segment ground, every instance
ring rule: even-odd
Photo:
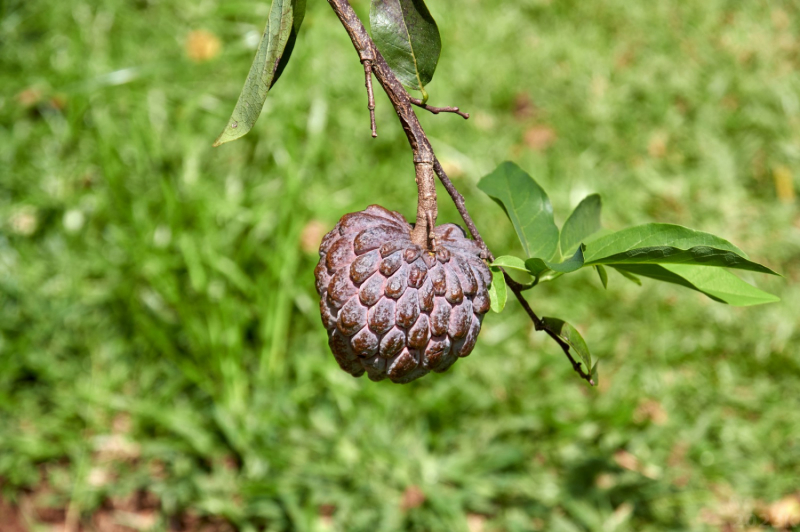
[[[796,195],[800,166],[800,11],[796,2],[500,0],[428,0],[443,33],[444,52],[429,91],[432,105],[457,105],[472,114],[467,122],[454,115],[421,116],[436,150],[496,255],[519,251],[501,210],[477,189],[476,182],[503,160],[514,160],[548,189],[559,222],[587,193],[603,194],[605,225],[613,229],[653,221],[676,223],[722,235],[785,277],[747,276],[748,280],[783,298],[779,304],[748,308],[725,307],[681,288],[612,276],[606,291],[590,270],[535,289],[528,298],[539,314],[559,316],[578,326],[600,362],[600,386],[592,390],[576,376],[556,345],[535,331],[517,304],[487,319],[475,352],[448,371],[404,386],[357,380],[339,370],[327,347],[312,282],[317,243],[342,215],[376,203],[412,216],[416,198],[410,152],[385,95],[377,94],[378,139],[371,139],[361,67],[346,35],[325,1],[311,2],[298,44],[254,131],[235,143],[211,149],[235,102],[268,12],[268,2],[204,0],[7,1],[0,5],[0,284],[0,530],[221,530],[620,531],[785,529],[800,524],[800,353],[800,214]],[[459,221],[441,188],[440,222]],[[366,21],[369,2],[353,2]]]

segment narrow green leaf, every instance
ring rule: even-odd
[[[560,247],[561,255],[565,257],[571,256],[581,243],[585,243],[587,238],[597,232],[601,229],[601,222],[600,218],[602,203],[599,194],[592,194],[583,199],[580,203],[570,215],[561,229],[560,236]]]
[[[586,265],[601,264],[659,264],[672,263],[735,268],[778,275],[770,269],[747,259],[745,253],[729,242],[713,235],[670,224],[645,224],[613,233],[589,242],[585,254]]]
[[[607,289],[608,279],[608,275],[606,270],[604,266],[597,264],[599,265],[595,265],[595,269],[597,272],[603,286],[603,287]]]
[[[578,331],[570,324],[558,318],[544,317],[543,321],[546,329],[555,334],[570,347],[573,355],[584,364],[584,371],[589,372],[593,369],[591,355],[587,345]]]
[[[504,275],[498,267],[492,266],[491,268],[492,277],[492,281],[488,289],[491,303],[491,310],[499,314],[504,309],[507,299],[507,288]]]
[[[643,285],[641,281],[637,276],[623,268],[625,266],[617,267],[613,267],[617,272],[630,281],[639,286]]]
[[[705,294],[716,301],[736,306],[748,306],[776,302],[780,300],[778,297],[763,291],[747,283],[732,273],[724,269],[714,267],[680,264],[634,264],[630,265],[613,266],[622,274],[633,274],[675,284],[698,291]]]
[[[526,256],[550,260],[558,250],[559,231],[554,221],[552,206],[546,193],[529,174],[512,162],[504,162],[491,173],[481,179],[477,186],[501,206],[512,223],[519,238]]]
[[[295,46],[305,14],[307,0],[293,0],[294,5],[293,10],[293,14],[292,27],[287,41],[283,51],[279,58],[278,65],[273,78],[270,84],[270,89],[274,86],[283,73],[288,63]]]
[[[423,91],[423,100],[427,99],[423,88],[432,80],[441,51],[441,38],[436,24],[423,0],[371,0],[370,19],[372,37],[378,49],[392,70],[404,86],[410,89]]]
[[[252,129],[261,112],[269,90],[284,70],[293,49],[306,9],[306,0],[273,0],[270,10],[269,18],[244,85],[229,122],[214,143],[215,147],[242,137]]]
[[[599,383],[599,373],[598,369],[599,363],[599,359],[595,361],[594,365],[591,370],[591,374],[592,384],[596,387]]]

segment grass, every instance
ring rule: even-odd
[[[799,315],[800,214],[794,193],[800,172],[800,12],[794,1],[623,2],[430,0],[429,5],[443,32],[444,52],[430,91],[432,105],[459,105],[473,116],[466,122],[455,116],[420,117],[495,253],[516,252],[512,230],[497,207],[475,187],[478,179],[506,158],[520,163],[548,190],[561,220],[586,193],[602,192],[607,227],[654,221],[677,223],[722,235],[786,277],[750,279],[783,299],[780,304],[742,309],[719,305],[692,292],[645,281],[640,288],[613,274],[606,292],[590,271],[534,290],[529,299],[538,313],[562,317],[577,325],[602,363],[600,389],[586,389],[554,344],[535,332],[517,305],[489,318],[473,355],[448,371],[405,386],[356,380],[337,369],[320,326],[313,281],[315,227],[331,228],[340,216],[375,202],[410,216],[416,209],[411,155],[385,96],[378,95],[378,139],[370,139],[362,72],[349,40],[324,2],[312,2],[291,63],[271,94],[256,129],[242,140],[218,149],[209,148],[235,104],[268,10],[268,2],[155,0],[72,2],[0,2],[0,212],[0,494],[24,525],[35,531],[56,520],[103,531],[100,516],[153,531],[225,520],[240,530],[365,530],[519,531],[760,529],[781,526],[769,508],[800,490]],[[185,39],[200,28],[217,35],[222,55],[199,63],[186,58]],[[458,221],[442,189],[441,221]],[[366,21],[368,2],[353,3]]]

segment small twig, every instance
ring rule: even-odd
[[[569,345],[565,342],[555,333],[547,328],[544,321],[535,314],[522,294],[521,288],[521,284],[515,281],[503,270],[504,276],[507,284],[517,298],[521,305],[533,322],[535,330],[547,333],[561,348],[571,363],[574,369],[582,379],[586,380],[590,385],[594,386],[595,384],[591,376],[584,371],[580,362],[577,362],[571,354]]]
[[[438,107],[430,106],[423,102],[423,100],[411,97],[409,97],[410,102],[415,105],[430,112],[435,115],[443,112],[446,113],[452,113],[457,114],[465,119],[467,119],[471,116],[467,113],[463,112],[457,107]]]
[[[368,107],[370,115],[371,131],[372,138],[377,138],[375,111],[375,103],[372,82],[372,60],[364,60],[363,63],[365,75],[365,85],[367,89],[368,97]]]
[[[538,330],[543,330],[552,338],[557,342],[571,363],[574,370],[578,373],[580,377],[588,382],[592,386],[596,385],[590,374],[586,373],[583,369],[581,363],[576,361],[571,355],[569,346],[552,331],[545,329],[537,329]]]

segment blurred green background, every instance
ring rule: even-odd
[[[800,6],[795,1],[429,0],[443,34],[444,50],[430,92],[432,105],[459,105],[473,117],[421,115],[421,120],[492,249],[498,254],[517,252],[513,231],[498,207],[476,189],[477,180],[506,158],[516,160],[549,191],[559,223],[588,192],[604,194],[604,224],[612,229],[653,221],[676,223],[722,235],[786,277],[744,276],[783,301],[749,309],[720,305],[694,292],[645,280],[640,288],[613,272],[606,291],[590,269],[528,293],[539,314],[560,316],[578,326],[601,362],[601,385],[592,390],[579,380],[556,345],[535,331],[516,303],[488,319],[475,352],[446,372],[403,386],[354,379],[337,368],[320,325],[312,273],[319,239],[344,214],[376,202],[411,217],[416,202],[411,153],[385,95],[377,94],[378,139],[370,138],[362,69],[347,36],[325,1],[309,1],[304,27],[288,69],[274,88],[254,132],[236,143],[210,148],[233,108],[267,17],[269,2],[247,0],[0,1],[0,500],[0,530],[128,530],[489,531],[758,530],[800,524],[800,287],[800,214],[795,190],[800,182]],[[441,188],[440,222],[459,220]],[[364,21],[370,5],[353,2]]]

